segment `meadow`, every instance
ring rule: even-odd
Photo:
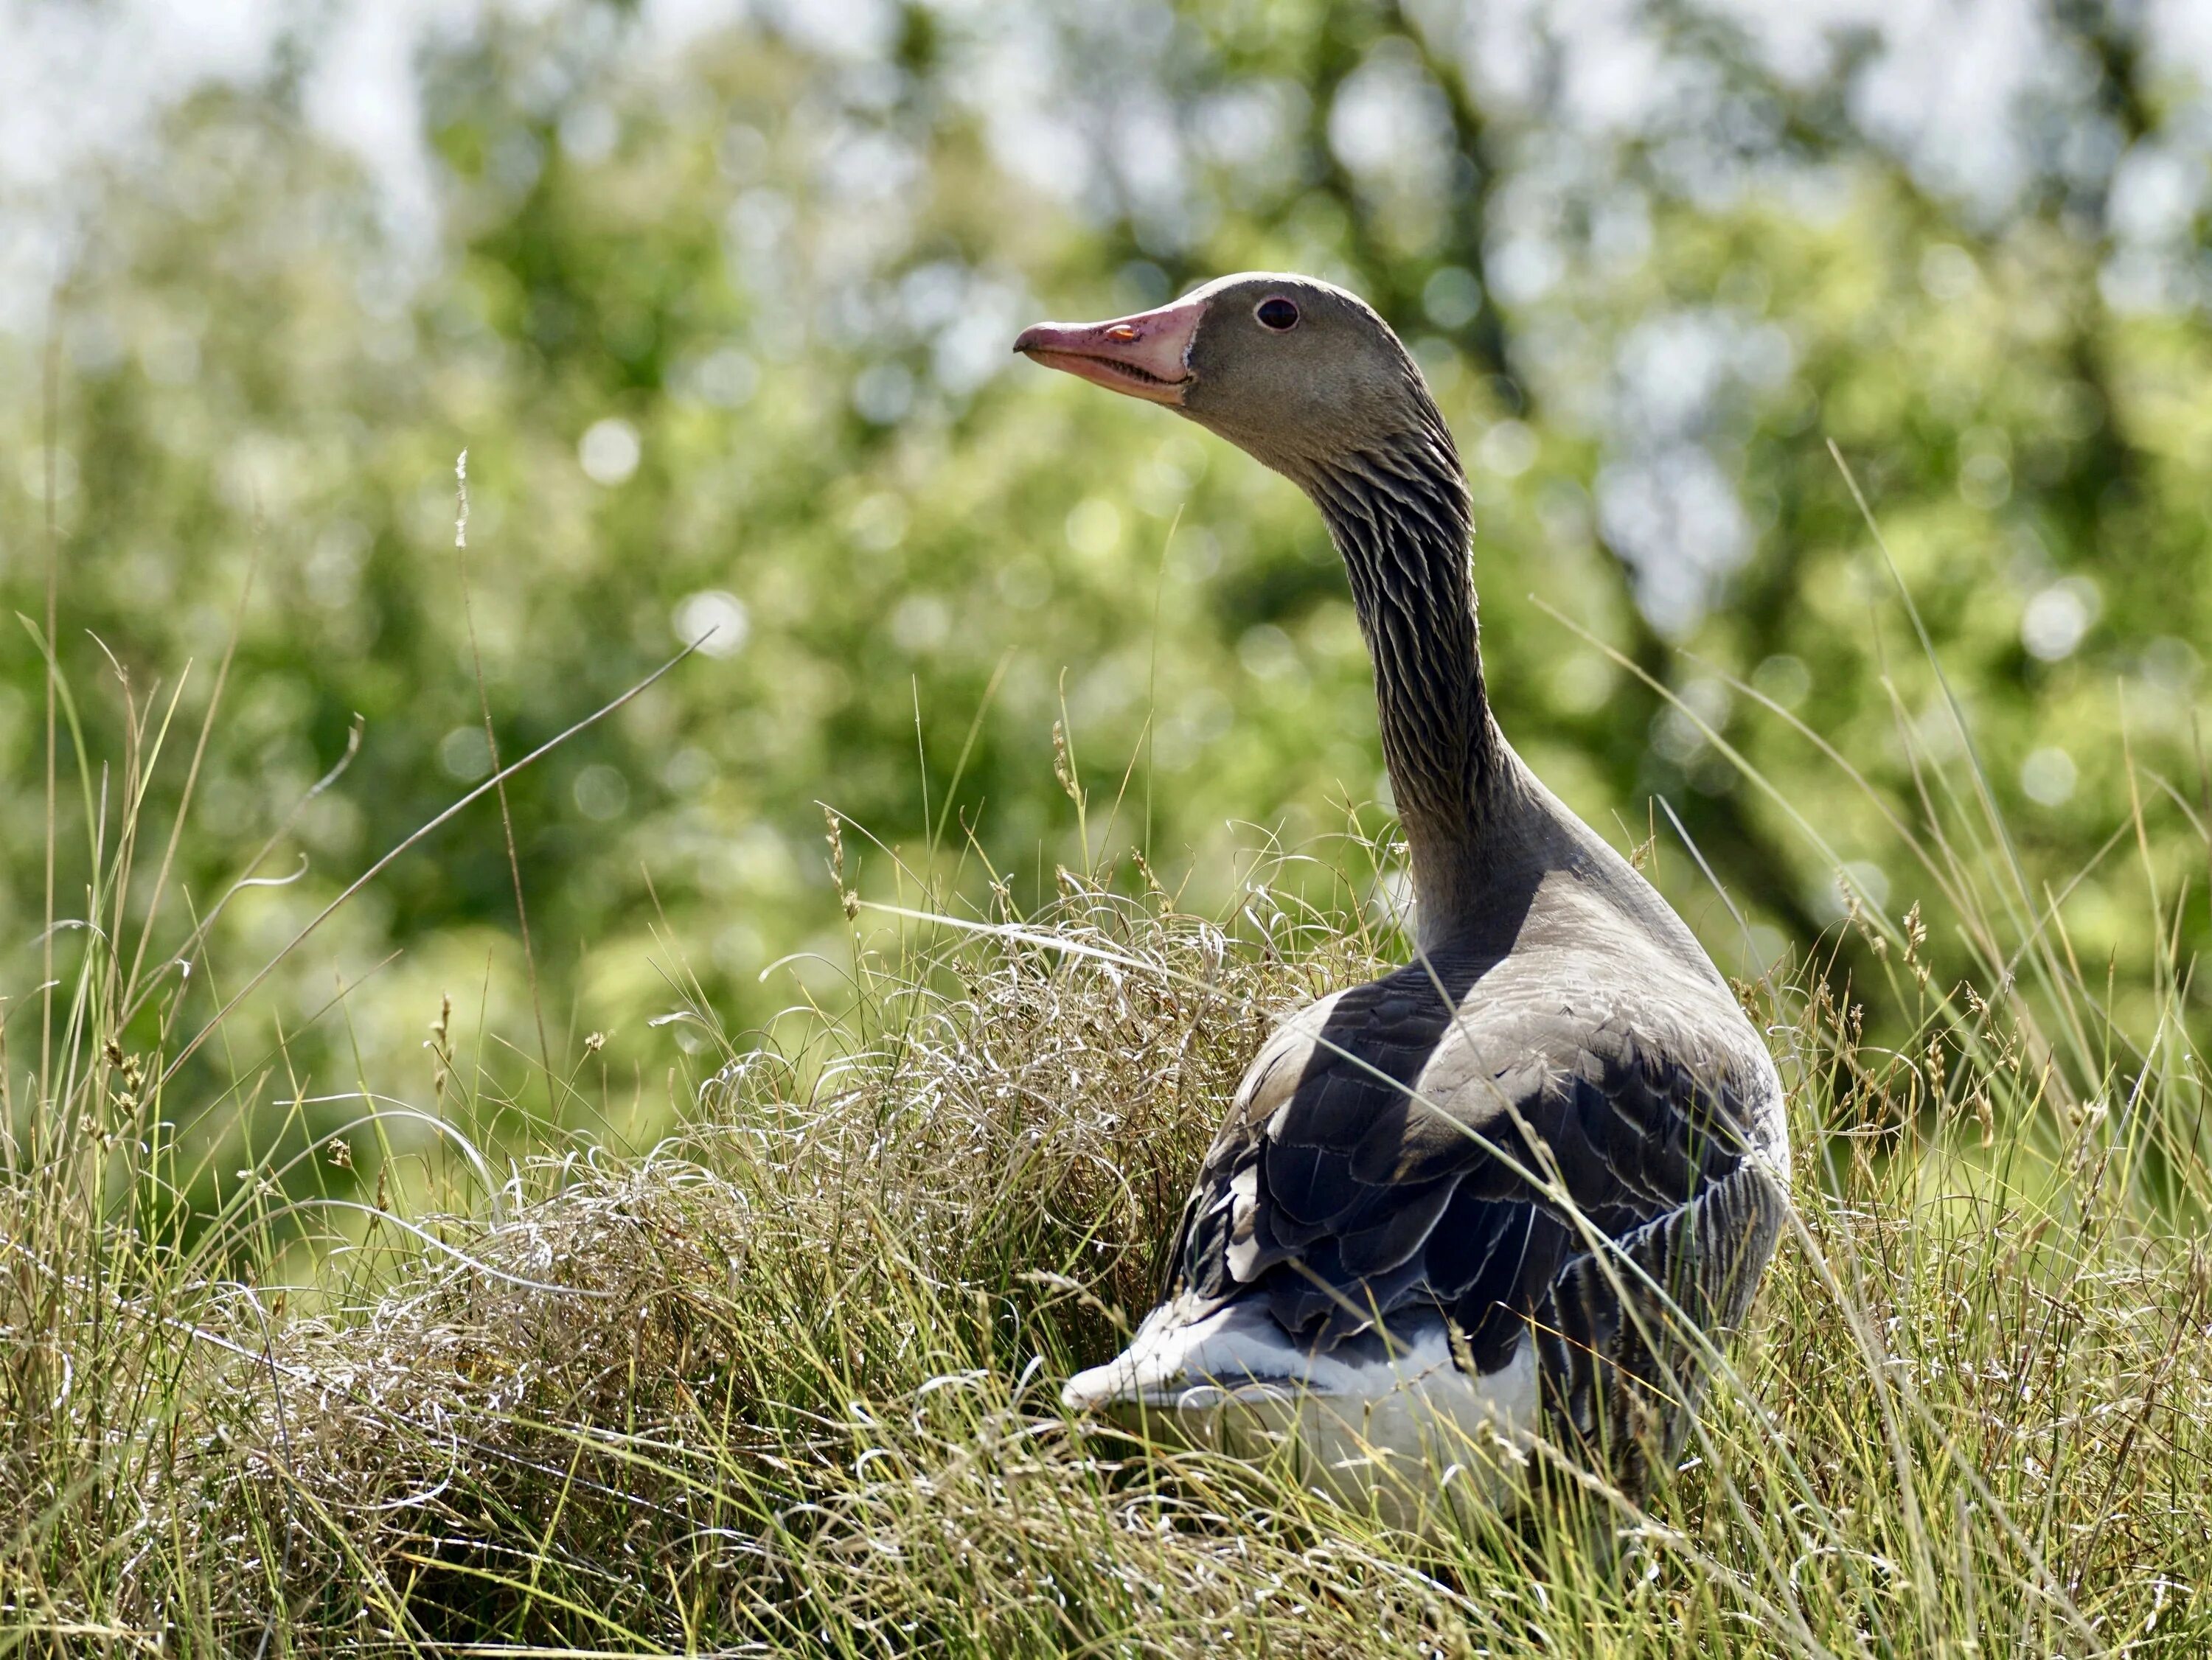
[[[1939,51],[1890,21],[1795,58],[1724,6],[1632,6],[1585,28],[1436,4],[758,8],[675,33],[664,10],[576,1],[431,22],[381,58],[331,20],[277,27],[265,64],[194,80],[40,197],[1,156],[0,349],[0,1653],[2193,1655],[2212,1650],[2212,1154],[2204,1127],[2212,819],[2202,642],[2212,636],[2205,76],[2158,11],[2021,8],[2026,80],[1994,104],[1898,92]],[[1156,1288],[1160,1242],[1241,1068],[1284,1011],[1408,953],[1367,667],[1334,552],[1293,490],[1193,428],[1010,361],[1024,323],[1117,314],[1237,268],[1312,270],[1367,294],[1413,348],[1469,463],[1486,657],[1501,723],[1534,767],[1690,920],[1771,1043],[1790,1095],[1796,1221],[1680,1470],[1641,1507],[1539,1447],[1534,1514],[1407,1536],[1254,1468],[1066,1415],[1060,1381],[1109,1353]],[[394,120],[362,141],[330,81],[380,64]],[[128,75],[56,76],[46,138]],[[21,249],[55,253],[21,304]]]
[[[1061,871],[1053,901],[1024,911],[1000,877],[980,911],[921,886],[873,901],[844,890],[846,997],[795,1008],[743,1046],[717,1043],[682,1077],[677,1124],[650,1148],[541,1133],[504,1158],[462,1127],[538,1112],[433,1024],[429,1094],[344,1094],[344,1122],[246,1169],[213,1215],[177,1203],[202,1178],[173,1080],[194,1045],[223,1049],[235,1100],[283,1059],[175,1023],[172,996],[148,1051],[118,1041],[157,980],[99,931],[58,988],[52,1089],[10,1148],[5,1204],[9,1647],[26,1653],[1125,1653],[2197,1654],[2212,1635],[2202,1590],[2212,1400],[2201,1215],[2211,1192],[2200,1064],[2184,1034],[2180,965],[2151,962],[2171,1001],[2148,1033],[2117,1024],[2049,910],[2022,892],[1971,766],[1929,765],[1942,814],[1899,828],[1947,903],[1852,923],[1887,972],[1867,989],[1910,1041],[1872,1044],[1865,1006],[1806,968],[1739,985],[1786,1064],[1800,1170],[1791,1237],[1680,1471],[1641,1507],[1555,1450],[1527,1454],[1542,1505],[1518,1520],[1471,1517],[1416,1538],[1302,1489],[1288,1469],[1163,1445],[1062,1412],[1058,1380],[1115,1347],[1158,1279],[1159,1245],[1226,1094],[1275,1016],[1404,951],[1388,912],[1388,845],[1338,841],[1325,895],[1282,886],[1283,854],[1251,863],[1234,916],[1192,915],[1139,867],[1133,896],[1103,869]],[[106,890],[162,837],[130,815],[144,776],[121,769]],[[1954,927],[1990,954],[1986,981],[1935,982],[1924,952],[1930,927]],[[613,1112],[586,1057],[524,1088]],[[341,1197],[371,1148],[382,1163],[372,1204]]]

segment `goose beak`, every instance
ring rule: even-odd
[[[1129,396],[1159,403],[1179,407],[1194,377],[1188,362],[1191,345],[1207,302],[1193,299],[1111,321],[1091,324],[1039,324],[1022,332],[1012,349],[1037,362]]]

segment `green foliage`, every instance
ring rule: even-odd
[[[1673,851],[1659,870],[1731,966],[1753,972],[1840,917],[1839,863],[1892,918],[1924,893],[1924,872],[1875,867],[1884,809],[1915,798],[1902,734],[1942,748],[1961,740],[1912,643],[1826,439],[1857,468],[1999,791],[2033,780],[2019,833],[2030,892],[2073,881],[2092,833],[2128,806],[2123,748],[2171,786],[2143,803],[2148,872],[2110,857],[2073,887],[2065,915],[2079,954],[2108,955],[2144,893],[2193,869],[2198,650],[2208,624],[2197,457],[2209,338],[2197,312],[2115,310],[2101,196],[2036,191],[1990,223],[1945,207],[1816,87],[1790,88],[1710,27],[1662,27],[1668,50],[1725,72],[1683,130],[1611,139],[1550,130],[1546,106],[1485,96],[1443,22],[1395,27],[1366,8],[1292,8],[1261,29],[1238,8],[1193,8],[1159,51],[1041,20],[1042,62],[1111,65],[1079,102],[1152,76],[1184,146],[1173,204],[1090,159],[1105,193],[1069,207],[1019,176],[973,81],[990,29],[915,15],[871,61],[748,27],[665,63],[588,10],[437,47],[423,70],[439,221],[410,256],[363,179],[304,135],[288,87],[204,95],[169,120],[158,169],[113,178],[56,309],[56,357],[17,346],[1,412],[17,463],[0,482],[8,603],[44,615],[46,382],[52,369],[61,653],[95,754],[114,748],[124,717],[107,660],[188,725],[204,712],[235,617],[238,652],[176,869],[203,906],[363,728],[350,769],[286,827],[259,875],[304,874],[230,906],[212,948],[257,961],[362,868],[487,771],[477,677],[505,758],[529,750],[641,678],[679,645],[676,618],[726,620],[709,651],[506,787],[550,1042],[607,1033],[611,1062],[651,1071],[674,957],[739,1028],[785,1002],[761,969],[830,935],[816,803],[830,803],[884,845],[854,851],[869,892],[933,859],[981,852],[1022,894],[1131,845],[1212,903],[1239,843],[1305,844],[1378,792],[1365,665],[1331,550],[1291,489],[1171,417],[1000,364],[1030,315],[1109,313],[1240,264],[1322,270],[1370,293],[1416,345],[1470,458],[1492,680],[1510,734],[1574,806],[1628,843],[1675,814],[1750,925],[1739,928]],[[280,984],[293,1023],[400,950],[349,1002],[355,1030],[291,1033],[297,1064],[327,1085],[411,1051],[441,994],[511,1009],[519,935],[506,838],[489,801],[382,877]],[[1364,85],[1389,83],[1425,113],[1436,154],[1384,167],[1331,126]],[[7,803],[2,926],[20,942],[44,926],[44,803],[22,788]],[[0,691],[0,742],[12,777],[36,777],[43,737],[41,663],[20,651]],[[1062,718],[1092,804],[1087,851],[1046,760]],[[471,547],[453,549],[453,458],[471,451]],[[1850,791],[1797,722],[1852,754],[1875,789]],[[64,753],[64,847],[84,845],[87,811]],[[1752,762],[1779,798],[1745,784],[1716,738]],[[2150,143],[2165,105],[2124,100]],[[2206,912],[2185,901],[2172,919],[2194,947]],[[1665,494],[1708,468],[1720,497]],[[61,915],[84,879],[64,859]],[[1945,975],[1974,958],[1939,938]]]
[[[2207,1387],[2201,1360],[2208,788],[2201,742],[2212,328],[2191,299],[2146,300],[2113,198],[2124,162],[2184,142],[2196,104],[2087,8],[2053,12],[2091,143],[2044,157],[2000,205],[1948,196],[1853,115],[1850,63],[1788,78],[1709,18],[1664,6],[1643,19],[1685,89],[1679,110],[1593,129],[1558,88],[1508,95],[1486,81],[1449,7],[1224,3],[1139,15],[907,9],[872,45],[750,23],[659,56],[628,11],[580,4],[432,40],[422,60],[434,220],[409,228],[357,163],[312,137],[292,79],[202,94],[166,119],[157,163],[97,180],[47,343],[0,336],[0,590],[32,630],[0,663],[0,1645],[318,1651],[471,1639],[605,1646],[759,1642],[821,1652],[1443,1649],[1823,1653],[2202,1649]],[[1332,550],[1291,488],[1170,416],[1004,362],[1021,323],[1131,310],[1223,270],[1315,270],[1372,296],[1421,357],[1470,463],[1490,680],[1508,731],[1548,783],[1645,864],[1751,995],[1790,1062],[1804,1221],[1698,1466],[1637,1518],[1586,1493],[1575,1525],[1409,1542],[1257,1474],[1081,1439],[1048,1403],[1145,1299],[1152,1246],[1238,1063],[1280,1009],[1385,954],[1391,852],[1364,659]],[[1044,925],[1123,962],[919,936],[879,903]],[[509,762],[609,711],[411,844],[500,757]],[[1360,101],[1410,124],[1386,147],[1358,138]],[[709,621],[708,645],[624,700]]]

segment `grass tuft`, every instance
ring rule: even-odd
[[[679,1134],[635,1158],[583,1150],[517,1166],[492,1202],[453,1215],[381,1213],[291,1293],[193,1272],[198,1251],[151,1244],[53,1169],[6,1186],[4,1514],[10,1640],[27,1649],[298,1653],[513,1649],[829,1653],[1674,1653],[2199,1652],[2212,1627],[2200,1594],[2212,1405],[2202,1246],[2154,1223],[2125,1190],[2112,1118],[2086,1114],[2010,1169],[1917,1142],[1928,1064],[1869,1053],[1826,990],[1748,994],[1794,1061],[1801,1219],[1694,1456],[1644,1512],[1565,1482],[1566,1519],[1409,1540],[1257,1469],[1073,1425],[1054,1403],[1060,1378],[1110,1351],[1148,1298],[1184,1183],[1241,1069],[1281,1014],[1371,965],[1359,936],[1309,922],[1255,951],[1203,920],[1073,883],[1071,896],[1018,933],[921,936],[848,1015],[730,1059]],[[1972,1088],[2020,1095],[2031,1053],[1994,1014]],[[121,1148],[103,1166],[111,1196],[135,1178]],[[264,1192],[261,1229],[296,1203]]]
[[[984,920],[954,921],[922,872],[898,868],[902,911],[848,889],[840,820],[829,821],[839,903],[855,943],[843,1003],[801,1005],[679,1094],[676,1130],[641,1152],[538,1132],[470,1139],[487,1106],[456,1081],[449,1001],[434,1026],[431,1100],[278,1092],[285,1039],[261,1054],[234,1016],[249,994],[211,983],[204,924],[149,958],[130,867],[167,718],[133,703],[132,747],[93,827],[84,914],[56,937],[52,1024],[0,1081],[0,1654],[634,1653],[1026,1654],[2198,1655],[2212,1650],[2212,1278],[2204,1236],[2212,1190],[2190,977],[2145,847],[2144,1005],[2117,1009],[2066,936],[2063,884],[2033,889],[1973,760],[1924,764],[1919,814],[1882,809],[1931,898],[1896,918],[1862,901],[1816,954],[1741,990],[1784,1066],[1797,1163],[1795,1225],[1680,1469],[1640,1507],[1540,1447],[1533,1520],[1475,1518],[1417,1539],[1300,1488],[1289,1469],[1151,1445],[1061,1411],[1060,1380],[1111,1354],[1151,1300],[1185,1187],[1240,1073],[1280,1017],[1395,954],[1371,923],[1388,849],[1347,839],[1335,861],[1279,854],[1248,875],[1233,918],[1188,915],[1137,860],[1131,898],[1104,875],[1061,873],[1055,904],[1024,918],[994,881]],[[1981,972],[1948,985],[1929,953],[1938,930]],[[599,1110],[586,1068],[546,1089]],[[48,995],[11,1003],[10,1044]]]

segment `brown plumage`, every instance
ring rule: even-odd
[[[1069,1404],[1163,1412],[1191,1434],[1241,1447],[1289,1438],[1316,1480],[1425,1514],[1441,1469],[1476,1468],[1465,1489],[1492,1503],[1510,1499],[1510,1460],[1469,1461],[1477,1443],[1546,1434],[1596,1461],[1633,1493],[1678,1451],[1717,1340],[1744,1317],[1781,1228],[1789,1160],[1778,1080],[1764,1045],[1689,930],[1644,880],[1534,778],[1497,729],[1486,696],[1469,561],[1472,512],[1454,442],[1413,362],[1381,318],[1342,289],[1302,276],[1253,274],[1224,279],[1168,307],[1103,324],[1032,328],[1016,350],[1120,391],[1176,408],[1298,484],[1319,508],[1343,559],[1375,673],[1382,748],[1411,858],[1418,955],[1406,968],[1328,997],[1281,1027],[1248,1073],[1186,1204],[1163,1299],[1122,1355],[1070,1381]]]

